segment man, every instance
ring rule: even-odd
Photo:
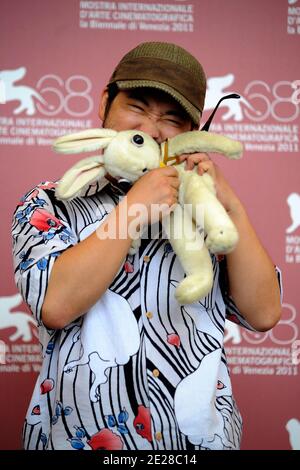
[[[13,230],[16,281],[26,301],[38,320],[44,361],[24,425],[24,448],[73,449],[239,449],[241,433],[241,418],[233,398],[223,345],[225,315],[232,315],[244,326],[262,331],[272,328],[280,319],[280,292],[275,269],[250,223],[243,205],[208,155],[196,154],[190,156],[183,155],[188,170],[197,165],[199,174],[208,171],[215,180],[218,196],[238,228],[240,240],[235,250],[220,264],[214,256],[214,286],[212,292],[199,302],[181,307],[175,300],[174,291],[184,274],[180,265],[167,240],[161,236],[155,239],[144,239],[138,255],[128,255],[131,238],[100,238],[112,219],[119,222],[119,213],[139,202],[147,208],[149,216],[143,225],[159,223],[159,217],[150,220],[151,205],[156,204],[173,204],[177,202],[179,182],[176,168],[168,167],[152,170],[137,181],[126,194],[118,183],[109,177],[109,182],[103,189],[91,187],[84,196],[65,203],[56,199],[53,184],[42,184],[26,195],[16,213]],[[205,98],[205,76],[201,65],[190,53],[173,43],[142,43],[125,55],[116,68],[101,97],[99,115],[105,127],[117,130],[134,129],[148,133],[159,143],[179,133],[198,128]],[[126,211],[124,223],[129,224],[132,219]]]

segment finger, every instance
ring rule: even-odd
[[[177,157],[179,160],[179,162],[182,162],[186,160],[190,155],[191,154],[183,154]]]
[[[197,152],[190,154],[183,154],[178,157],[180,162],[191,159],[198,162],[202,161],[211,160],[211,159],[208,153],[204,153]]]
[[[194,166],[198,163],[196,158],[192,158],[192,156],[189,157],[191,158],[187,158],[185,166],[185,169],[189,171],[189,170],[193,170]]]
[[[177,169],[173,166],[166,166],[158,169],[162,172],[167,176],[177,176],[178,178],[178,173]]]
[[[198,174],[202,175],[207,172],[212,176],[214,177],[215,173],[214,165],[213,162],[209,161],[203,161],[205,162],[200,162],[198,165]]]
[[[174,189],[173,189],[170,200],[170,204],[169,205],[170,207],[177,204],[178,202],[178,191]]]
[[[205,160],[210,161],[211,161],[211,158],[209,154],[207,153],[203,153],[205,154],[201,154],[203,155]]]
[[[194,166],[199,164],[200,162],[209,161],[210,161],[210,156],[206,153],[195,153],[193,154],[185,154],[180,157],[180,161],[185,161],[185,169],[188,170],[193,170]]]
[[[177,190],[178,189],[180,185],[180,181],[178,177],[177,178],[173,177],[169,178],[169,183],[171,186],[173,188]]]
[[[211,161],[210,155],[207,153],[195,153],[197,154],[194,154],[197,158],[199,161]]]
[[[193,170],[193,168],[197,165],[206,161],[211,161],[209,156],[207,155],[209,154],[191,154],[186,160],[186,169],[189,170]]]
[[[177,189],[173,188],[172,189],[172,195],[175,202],[179,201],[178,200],[179,191]]]

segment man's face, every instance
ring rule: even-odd
[[[133,90],[119,91],[112,103],[107,116],[104,122],[104,127],[113,129],[117,131],[128,130],[139,130],[148,134],[158,142],[159,144],[167,139],[183,132],[189,131],[193,129],[193,124],[191,120],[178,103],[165,93],[155,89],[143,88],[138,88]],[[99,115],[103,121],[107,97],[107,92],[103,94]]]

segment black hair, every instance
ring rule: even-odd
[[[119,89],[116,83],[110,83],[112,84],[108,84],[107,88],[108,96],[106,106],[105,108],[103,121],[104,123],[106,119],[113,101],[117,95],[119,91]]]

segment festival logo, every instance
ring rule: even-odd
[[[300,450],[300,421],[295,418],[291,418],[286,424],[286,429],[288,432],[289,436],[289,440],[292,450]]]
[[[17,101],[17,108],[13,110],[13,114],[19,114],[23,112],[27,115],[31,116],[36,113],[36,101],[39,101],[45,105],[48,106],[47,102],[45,100],[36,90],[29,86],[17,83],[26,75],[26,67],[19,67],[18,69],[12,70],[8,70],[0,71],[0,81],[2,84],[2,104],[5,104],[10,101]]]
[[[91,119],[82,119],[92,112],[94,105],[91,95],[92,85],[90,79],[82,75],[73,75],[64,80],[60,76],[53,74],[45,74],[33,85],[26,77],[27,69],[24,65],[16,69],[0,71],[0,107],[1,111],[0,124],[0,144],[21,146],[26,145],[50,146],[55,138],[61,135],[74,132],[93,127]]]
[[[300,352],[300,342],[298,339],[297,311],[294,306],[290,304],[284,303],[282,307],[282,317],[278,324],[271,330],[264,332],[260,332],[252,331],[226,319],[225,328],[224,342],[229,366],[232,373],[236,375],[275,375],[298,376],[298,371]]]
[[[205,111],[214,109],[216,102],[224,96],[235,92],[229,88],[233,83],[235,78],[233,74],[229,72],[229,74],[223,76],[217,77],[212,77],[207,80],[207,89],[205,101]],[[240,99],[231,99],[225,100],[220,104],[220,108],[226,108],[226,113],[222,115],[222,120],[226,121],[231,119],[237,122],[242,121],[244,117],[243,108],[246,107],[253,111],[254,114],[260,115],[261,113],[255,110],[248,100],[243,97]]]
[[[299,129],[297,122],[300,112],[300,93],[299,80],[283,80],[271,84],[262,80],[252,80],[241,91],[235,83],[235,76],[232,72],[222,76],[209,77],[207,81],[207,91],[204,112],[207,118],[220,99],[227,95],[238,92],[241,99],[224,99],[220,104],[220,110],[209,128],[213,132],[220,133],[244,143],[245,151],[293,153],[299,151]]]
[[[240,344],[242,341],[241,333],[240,331],[240,327],[235,323],[231,321],[227,320],[226,321],[225,326],[224,343],[226,343],[230,341],[232,344]]]
[[[286,230],[285,256],[285,261],[290,264],[300,263],[300,237],[297,233],[300,226],[300,194],[293,192],[286,199],[289,210],[291,223],[289,225]]]
[[[36,323],[32,317],[28,314],[20,311],[16,312],[11,311],[15,308],[19,306],[23,301],[23,300],[20,294],[16,294],[8,297],[0,297],[0,329],[7,329],[14,328],[15,330],[11,335],[10,333],[9,340],[12,342],[19,340],[26,342],[32,341],[33,335],[37,338],[36,329]]]
[[[30,314],[23,311],[21,305],[23,301],[22,296],[18,293],[12,296],[0,297],[0,330],[1,334],[0,349],[0,373],[36,372],[40,371],[41,363],[40,346],[37,342],[38,333],[37,335],[36,323]]]
[[[286,229],[286,233],[289,234],[297,230],[297,229],[300,225],[300,195],[296,193],[291,193],[287,198],[287,203],[289,207],[291,220],[292,221],[290,226]]]

